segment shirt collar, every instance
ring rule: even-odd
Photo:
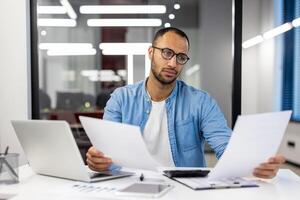
[[[167,99],[164,100],[167,102],[168,102],[174,98],[177,94],[178,86],[179,82],[180,81],[176,80],[176,83],[174,88],[171,93]],[[146,84],[148,77],[147,79],[143,81],[143,96],[146,101],[151,101],[150,95],[148,95],[148,93],[146,89]]]

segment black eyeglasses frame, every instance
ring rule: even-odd
[[[154,46],[152,46],[152,48],[157,49],[161,51],[161,55],[164,59],[169,60],[171,60],[175,55],[176,57],[176,62],[181,65],[183,65],[187,63],[190,58],[185,54],[183,53],[177,53],[177,54],[174,52],[175,51],[169,48],[161,48]],[[173,56],[169,58],[164,56],[163,52],[164,50],[168,50],[172,52],[173,54]],[[186,58],[187,58],[185,62],[183,63],[178,62],[178,56],[181,55],[186,56]]]

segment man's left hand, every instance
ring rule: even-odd
[[[253,175],[259,178],[269,179],[275,177],[281,165],[285,162],[285,158],[281,155],[277,155],[273,157],[271,157],[268,161],[268,162],[263,163],[259,165],[259,166],[254,169]]]

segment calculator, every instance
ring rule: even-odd
[[[174,178],[187,177],[206,177],[210,171],[211,170],[205,170],[195,169],[193,170],[165,170],[163,171],[164,175],[170,178]]]

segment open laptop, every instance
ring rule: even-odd
[[[117,178],[126,177],[134,174],[130,172],[118,171],[109,171],[98,173],[91,171],[84,163],[68,123],[64,121],[42,120],[33,120],[17,121],[13,120],[12,123],[13,127],[26,155],[31,168],[38,174],[51,176],[75,180],[87,182],[93,182]]]

